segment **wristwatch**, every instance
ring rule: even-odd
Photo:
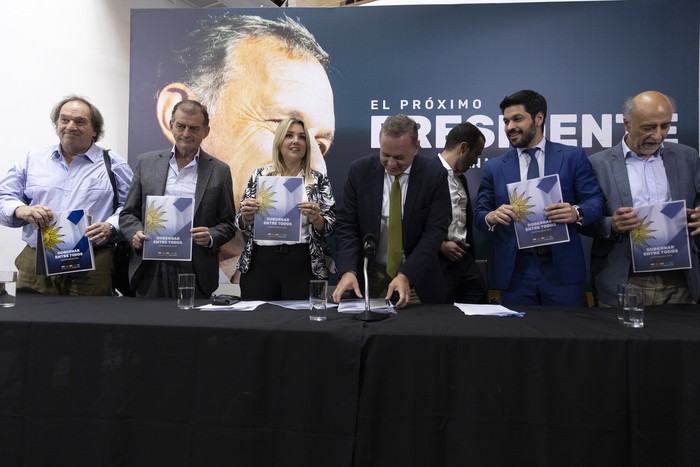
[[[572,207],[576,210],[577,216],[575,223],[578,227],[583,225],[583,210],[577,205],[573,205]]]

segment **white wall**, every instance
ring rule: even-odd
[[[51,107],[65,95],[76,94],[89,98],[102,112],[106,123],[106,133],[100,144],[126,157],[127,152],[130,19],[130,8],[164,8],[187,7],[180,2],[175,4],[167,0],[34,0],[27,2],[15,1],[4,7],[5,12],[0,20],[0,61],[3,71],[0,75],[0,84],[3,91],[3,109],[0,119],[0,132],[3,142],[0,154],[0,176],[4,176],[15,160],[31,148],[54,144],[58,141],[49,117]],[[0,226],[0,270],[14,270],[14,259],[23,247],[20,230]]]

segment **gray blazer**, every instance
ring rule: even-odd
[[[619,207],[632,207],[632,197],[621,143],[613,147],[592,155],[590,161],[606,200],[605,216],[597,222],[582,229],[581,232],[594,238],[591,254],[590,268],[593,291],[599,301],[609,305],[615,305],[617,301],[616,285],[627,281],[631,264],[630,239],[629,233],[619,236],[612,236],[611,231],[612,216]],[[687,208],[700,206],[700,161],[697,151],[690,147],[665,141],[665,150],[663,160],[672,200],[685,200]],[[692,269],[685,271],[691,297],[697,301],[700,295],[700,277],[698,267],[698,251],[697,238],[691,237],[690,241]]]
[[[214,243],[210,249],[193,244],[192,261],[199,288],[208,296],[218,287],[218,248],[232,238],[235,233],[232,179],[228,165],[200,150],[195,197],[195,209],[193,227],[208,226]],[[164,195],[166,185],[171,148],[141,154],[139,157],[131,188],[120,216],[120,228],[125,238],[130,241],[136,232],[144,229],[144,214],[146,210],[146,195]],[[131,256],[129,267],[129,279],[132,287],[139,278],[139,270],[142,263],[140,251]]]

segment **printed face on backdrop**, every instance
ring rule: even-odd
[[[312,141],[308,143],[311,168],[327,173],[324,157],[332,144],[335,126],[333,94],[326,71],[316,58],[288,50],[277,38],[264,37],[247,39],[238,44],[228,62],[230,80],[223,85],[216,109],[210,109],[210,134],[202,143],[203,150],[225,162],[231,167],[235,202],[238,203],[253,170],[271,162],[274,133],[280,121],[291,116],[304,121]],[[184,99],[199,99],[190,88],[180,83],[172,83],[164,88],[159,98],[158,107],[159,118],[163,118],[176,103]],[[236,262],[243,248],[243,239],[239,235],[221,249],[220,266],[229,278],[234,274]]]
[[[280,121],[289,117],[295,117],[305,122],[310,137],[317,144],[310,144],[311,167],[326,174],[326,165],[323,157],[328,151],[332,142],[335,125],[332,89],[325,71],[316,58],[294,56],[276,39],[265,38],[253,40],[247,40],[238,47],[232,61],[238,69],[236,78],[224,88],[221,98],[221,111],[211,117],[212,136],[204,144],[204,149],[231,165],[235,192],[239,198],[253,170],[270,162],[275,130]]]
[[[324,157],[332,144],[335,126],[333,95],[329,80],[323,67],[313,56],[300,55],[289,50],[277,38],[251,38],[243,41],[236,47],[229,61],[227,75],[231,78],[223,86],[215,109],[210,109],[210,135],[202,144],[203,150],[229,164],[231,168],[236,202],[238,202],[254,169],[270,163],[275,130],[280,121],[290,116],[304,121],[311,137],[316,144],[310,144],[311,167],[323,173],[327,172]],[[191,89],[181,83],[172,83],[163,90],[159,99],[159,113],[165,112],[180,100],[187,98],[199,100]]]

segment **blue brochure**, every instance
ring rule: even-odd
[[[255,217],[254,239],[259,240],[299,242],[301,238],[301,228],[302,222],[301,213],[297,205],[303,200],[304,186],[302,177],[262,176],[258,178],[257,196],[260,206]]]
[[[642,222],[640,227],[630,232],[633,272],[648,272],[691,268],[691,264],[685,200],[642,206],[634,208]]]
[[[194,211],[194,198],[190,197],[166,196],[156,196],[148,195],[147,200],[147,207],[144,225],[144,231],[148,238],[143,247],[143,260],[190,261],[192,256],[192,240],[190,230],[192,228]]]
[[[72,211],[62,211],[54,213],[54,222],[40,231],[37,247],[43,251],[43,262],[44,270],[42,271],[41,264],[37,263],[37,275],[53,275],[93,270],[95,269],[92,245],[87,237],[86,232],[89,222],[88,216],[84,210],[74,210]]]
[[[518,206],[520,213],[520,221],[514,223],[516,237],[519,249],[529,248],[566,242],[570,241],[568,229],[566,224],[557,224],[548,220],[545,215],[545,207],[562,201],[562,195],[559,176],[556,174],[508,184],[507,189],[511,205]]]

